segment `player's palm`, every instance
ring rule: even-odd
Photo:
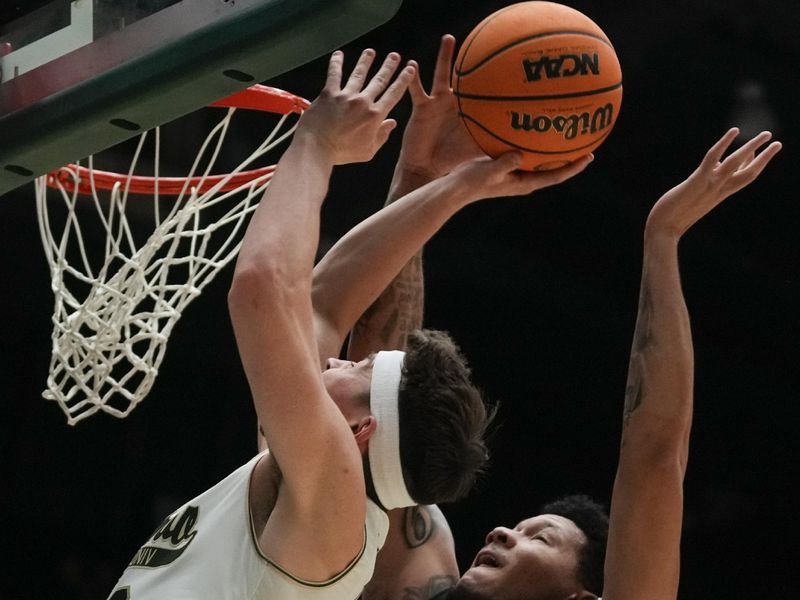
[[[753,138],[722,161],[723,155],[738,134],[738,129],[732,128],[715,144],[710,148],[699,167],[684,181],[664,194],[654,206],[648,219],[648,228],[652,231],[656,229],[680,236],[700,219],[725,199],[753,182],[782,146],[776,141],[756,155],[758,150],[772,137],[770,133],[764,132]]]
[[[416,171],[426,173],[433,177],[448,173],[464,161],[485,155],[469,134],[457,113],[454,96],[444,102],[432,96],[427,107],[415,106],[415,113],[409,121],[404,138],[402,158],[406,166]]]
[[[483,152],[470,135],[458,114],[457,102],[450,85],[450,77],[455,41],[452,36],[447,35],[442,38],[430,93],[426,93],[417,70],[417,75],[409,86],[409,90],[413,104],[413,111],[405,130],[400,160],[404,167],[413,171],[425,174],[432,178],[446,174],[464,161],[483,156]]]
[[[558,169],[537,172],[518,170],[522,157],[520,153],[509,152],[495,159],[484,157],[466,162],[455,169],[452,175],[463,179],[470,197],[467,201],[475,201],[490,198],[528,195],[537,190],[559,184],[582,172],[594,157],[590,154],[580,158]]]

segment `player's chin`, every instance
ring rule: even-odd
[[[480,600],[493,598],[492,590],[497,587],[497,582],[501,575],[498,568],[484,566],[473,566],[464,573],[459,580],[456,587],[460,594],[454,597],[460,599]]]

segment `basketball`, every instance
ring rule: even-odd
[[[462,43],[454,65],[452,84],[461,117],[469,132],[484,152],[493,157],[512,150],[523,152],[522,168],[528,170],[547,170],[560,167],[596,149],[607,139],[618,117],[622,96],[622,76],[618,57],[610,41],[600,27],[584,14],[570,7],[546,1],[529,1],[513,4],[490,15],[477,25]]]

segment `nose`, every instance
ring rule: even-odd
[[[505,527],[497,527],[488,533],[485,542],[487,544],[496,543],[508,548],[513,547],[516,543],[515,531]]]
[[[339,367],[348,362],[348,361],[343,360],[336,358],[331,358],[326,359],[326,370]]]

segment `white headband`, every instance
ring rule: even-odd
[[[400,351],[380,351],[375,357],[373,364],[370,395],[370,410],[377,422],[377,428],[369,442],[369,464],[375,490],[384,508],[389,509],[412,506],[417,504],[409,494],[404,481],[400,456],[398,398],[402,367],[405,353]]]

